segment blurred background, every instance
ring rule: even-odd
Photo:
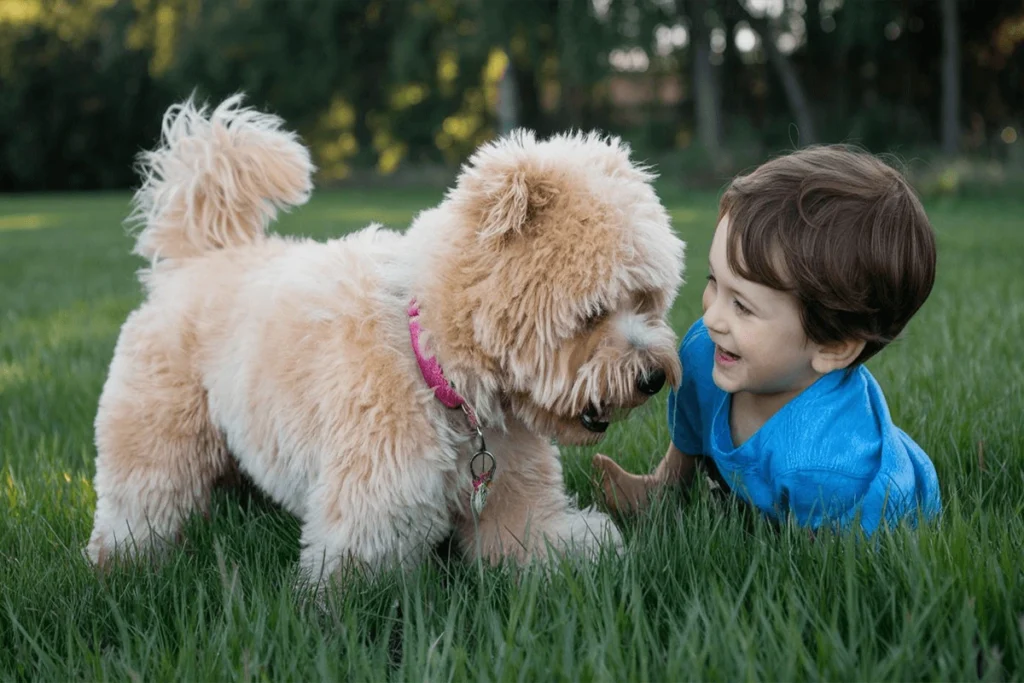
[[[719,187],[728,176],[781,151],[818,142],[853,142],[876,152],[895,152],[923,192],[958,193],[1024,186],[1024,0],[0,0],[0,191],[78,190],[131,187],[134,154],[155,144],[164,108],[192,92],[210,101],[243,90],[253,105],[278,113],[314,150],[322,184],[448,183],[461,162],[478,144],[518,125],[546,133],[572,128],[598,128],[624,137],[667,178],[689,187]]]

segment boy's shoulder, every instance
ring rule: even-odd
[[[796,470],[828,472],[854,480],[868,480],[878,475],[883,446],[888,430],[893,428],[885,400],[877,383],[867,369],[861,366],[849,372],[838,371],[821,378],[793,401],[779,416],[769,436],[769,444],[773,452],[772,469],[777,476]]]
[[[704,361],[713,356],[714,343],[711,339],[702,318],[698,318],[689,328],[680,343],[679,352],[680,359],[686,369],[698,361]],[[697,364],[702,367],[707,366],[706,362]]]
[[[887,516],[901,516],[920,502],[928,516],[940,510],[941,502],[934,465],[921,446],[894,424],[881,387],[866,367],[860,366],[850,372],[838,372],[825,377],[805,401],[795,401],[794,408],[770,438],[771,477],[777,481],[795,483],[808,490],[821,488],[833,491],[836,496],[863,499],[866,506],[865,513],[878,514],[885,508]]]
[[[683,373],[682,381],[686,391],[694,392],[702,403],[710,402],[715,403],[725,394],[714,383],[713,377],[714,363],[714,344],[701,317],[688,330],[679,346],[679,358]]]
[[[790,489],[797,487],[808,500],[817,501],[826,490],[834,500],[858,505],[864,515],[865,528],[875,528],[883,515],[891,522],[912,513],[919,504],[928,518],[941,510],[941,498],[934,466],[927,454],[913,439],[894,424],[880,386],[868,370],[862,366],[849,373],[840,373],[820,392],[787,416],[784,428],[772,435],[770,477]]]

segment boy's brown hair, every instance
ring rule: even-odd
[[[809,339],[820,344],[853,339],[867,342],[853,365],[863,363],[895,339],[928,297],[935,279],[936,253],[934,233],[922,205],[903,175],[876,157],[846,146],[809,147],[767,162],[749,174],[733,179],[720,200],[719,220],[728,213],[730,229],[727,257],[731,268],[743,278],[796,295],[801,304],[803,328]]]

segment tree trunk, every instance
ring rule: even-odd
[[[716,163],[721,157],[720,105],[710,56],[710,32],[704,19],[707,8],[707,0],[691,0],[692,43],[692,78],[694,86],[694,103],[697,132],[703,147],[709,158]]]
[[[777,36],[769,21],[751,14],[741,0],[734,0],[742,9],[752,29],[760,35],[768,59],[781,81],[789,107],[798,127],[799,144],[803,146],[813,144],[818,140],[810,107],[798,75],[791,62],[777,47]]]
[[[510,54],[510,61],[509,68],[513,70],[517,91],[517,108],[518,122],[520,126],[534,131],[541,135],[546,135],[549,129],[541,103],[541,92],[536,73],[532,64],[520,66]]]
[[[955,156],[959,150],[959,140],[960,136],[959,123],[960,93],[961,87],[959,22],[957,0],[942,0],[941,9],[943,22],[942,31],[943,40],[942,71],[941,141],[943,154]]]
[[[747,78],[746,67],[734,41],[737,25],[741,17],[733,5],[726,3],[722,8],[722,17],[728,39],[722,65],[714,68],[716,93],[716,99],[719,109],[719,131],[721,136],[727,138],[730,118],[722,115],[722,112],[742,112],[745,117],[748,112],[749,104],[746,98],[745,88],[740,86]],[[722,84],[731,84],[734,86],[727,89]]]
[[[516,72],[510,57],[498,85],[498,100],[497,115],[499,134],[506,135],[519,126],[519,95],[516,80]],[[506,54],[510,55],[511,51],[506,49]]]

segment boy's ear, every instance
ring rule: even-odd
[[[812,360],[812,368],[821,375],[832,371],[846,368],[850,366],[863,350],[866,344],[865,340],[856,340],[852,339],[820,345]]]

